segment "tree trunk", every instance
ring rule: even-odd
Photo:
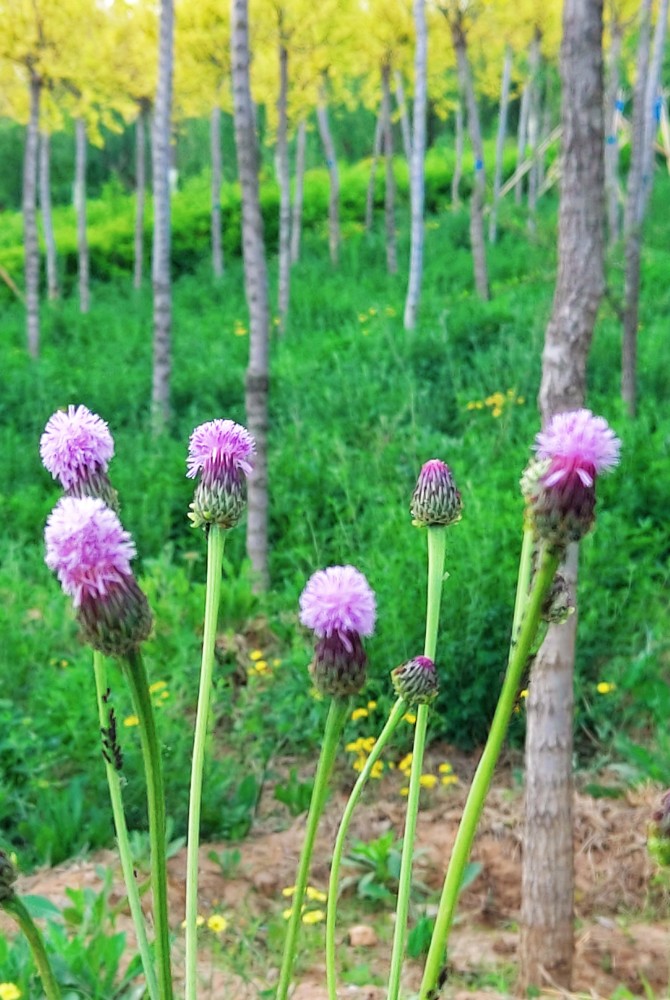
[[[134,245],[134,288],[138,290],[142,287],[144,260],[144,213],[146,182],[146,163],[145,148],[146,126],[146,107],[141,106],[135,125],[136,132],[135,136],[136,144],[135,148],[136,170],[135,186],[136,194]]]
[[[235,137],[239,178],[242,192],[242,235],[245,287],[250,317],[250,352],[246,377],[245,398],[248,428],[256,442],[256,461],[248,486],[247,550],[259,589],[266,589],[269,583],[267,526],[268,518],[267,440],[268,426],[269,354],[269,311],[266,262],[259,194],[258,153],[249,76],[249,45],[248,0],[232,0],[231,25],[232,69]]]
[[[321,83],[320,98],[317,108],[317,121],[326,159],[329,174],[330,186],[329,209],[329,245],[331,261],[336,266],[339,261],[340,229],[339,220],[339,175],[335,149],[328,117],[325,81]]]
[[[470,64],[467,49],[467,42],[465,34],[459,21],[450,22],[453,42],[456,53],[460,89],[465,97],[468,115],[468,129],[475,161],[475,168],[470,210],[470,233],[476,290],[479,297],[488,301],[489,293],[483,213],[485,194],[485,175],[481,129]]]
[[[511,47],[506,46],[503,67],[498,127],[496,142],[496,156],[493,193],[493,198],[489,223],[489,242],[495,243],[497,235],[497,214],[500,189],[502,184],[504,149],[507,132],[507,124],[512,64],[513,58]]]
[[[224,263],[222,237],[221,191],[222,177],[221,134],[221,109],[217,102],[212,109],[210,119],[211,162],[212,166],[211,189],[211,231],[212,265],[213,278],[216,282],[221,278],[224,272]]]
[[[608,242],[611,248],[618,240],[620,235],[619,206],[619,160],[618,127],[620,116],[619,98],[620,80],[620,65],[623,29],[619,21],[614,20],[611,25],[611,41],[607,59],[607,67],[605,101],[605,123],[606,135],[605,158],[605,175]]]
[[[525,159],[528,127],[528,118],[530,95],[531,93],[528,80],[522,91],[519,118],[517,138],[517,169],[521,166]],[[520,177],[515,187],[515,204],[520,205],[522,200],[524,182],[524,178]]]
[[[405,156],[408,163],[411,161],[411,130],[407,105],[402,76],[399,70],[396,70],[394,74],[395,91],[396,101],[400,118],[402,140]]]
[[[40,132],[39,143],[39,196],[46,253],[48,299],[53,301],[59,297],[59,291],[57,267],[57,254],[53,224],[50,182],[50,137],[48,132]]]
[[[152,169],[154,216],[152,271],[153,299],[153,372],[152,395],[152,425],[155,434],[164,430],[170,418],[171,336],[172,303],[170,265],[171,231],[170,183],[171,163],[170,151],[174,20],[173,0],[161,0],[160,21],[158,81],[154,111],[152,133]]]
[[[556,412],[582,407],[585,398],[586,366],[595,321],[604,286],[603,267],[604,180],[602,54],[602,0],[566,0],[563,11],[563,39],[561,48],[562,104],[562,182],[559,221],[559,264],[552,314],[546,331],[539,402],[544,423]],[[529,726],[526,741],[526,813],[524,837],[520,957],[521,990],[542,985],[546,973],[557,987],[570,989],[573,951],[572,761],[572,693],[576,620],[574,615],[563,625],[551,625],[534,662],[530,682]],[[576,552],[569,552],[565,573],[576,580]]]
[[[31,69],[29,82],[30,112],[26,133],[23,168],[22,202],[27,336],[28,351],[31,357],[38,358],[40,346],[39,294],[39,247],[36,210],[41,82],[35,71]]]
[[[87,147],[86,127],[83,118],[77,118],[75,122],[75,175],[74,196],[77,231],[78,265],[78,275],[80,312],[84,314],[88,313],[90,308],[90,280],[89,251],[87,239],[86,188],[86,169]]]
[[[536,26],[529,50],[529,70],[528,137],[532,165],[528,175],[528,200],[529,224],[531,228],[535,228],[535,217],[538,188],[538,155],[537,150],[540,138],[541,93],[540,80],[541,42],[541,31]]]
[[[374,211],[374,201],[375,185],[377,166],[382,146],[383,130],[383,122],[382,111],[380,110],[376,123],[373,144],[370,172],[366,194],[365,218],[364,225],[365,231],[369,232],[372,227]]]
[[[464,131],[462,101],[460,96],[456,104],[455,115],[455,160],[454,171],[452,179],[451,195],[453,207],[460,206],[460,194],[459,190],[462,174],[462,170],[464,146]]]
[[[419,309],[423,264],[425,179],[424,164],[426,137],[427,95],[427,70],[428,38],[425,5],[425,0],[413,0],[413,16],[416,36],[414,65],[415,73],[413,122],[413,132],[411,144],[410,179],[411,227],[410,238],[410,264],[408,286],[404,311],[404,329],[410,330],[415,328]]]
[[[628,178],[624,225],[625,249],[625,267],[624,314],[622,344],[621,393],[628,412],[633,417],[636,407],[637,343],[642,218],[639,213],[643,201],[642,197],[646,119],[647,84],[649,74],[649,62],[651,39],[651,0],[642,0],[636,64],[636,78],[633,97],[631,148],[631,157]]]
[[[280,73],[278,102],[277,161],[280,196],[279,221],[279,264],[278,289],[279,334],[285,333],[288,316],[290,295],[291,238],[290,234],[291,216],[291,193],[288,145],[288,50],[284,42],[279,43],[279,69]]]
[[[638,212],[639,224],[643,222],[653,186],[655,155],[655,142],[659,126],[659,91],[668,20],[669,0],[660,0],[654,32],[652,51],[647,80],[645,130],[643,153],[642,188],[640,194],[641,203]]]
[[[302,218],[306,148],[306,122],[303,118],[298,125],[296,140],[295,186],[292,217],[291,222],[291,263],[295,263],[299,260]]]
[[[395,214],[395,181],[393,169],[393,135],[391,113],[390,66],[385,63],[382,67],[382,106],[381,115],[383,134],[386,172],[385,177],[385,225],[387,270],[389,274],[396,274],[398,269],[397,256]]]

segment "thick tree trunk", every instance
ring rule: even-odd
[[[173,0],[161,0],[160,21],[158,82],[154,110],[152,133],[152,168],[154,219],[152,269],[153,301],[153,352],[152,423],[155,434],[164,430],[170,418],[171,338],[172,300],[170,266],[171,232],[170,180],[171,166],[171,151],[170,147],[174,26]]]
[[[90,278],[89,251],[87,239],[86,184],[87,139],[85,121],[81,118],[77,118],[75,124],[75,173],[74,196],[77,232],[79,301],[81,313],[88,313],[90,308]]]
[[[607,234],[610,247],[618,241],[620,234],[619,189],[619,157],[618,128],[620,117],[619,97],[620,81],[620,65],[623,29],[617,20],[611,24],[611,41],[607,59],[607,66],[605,100],[605,123],[606,135],[605,158],[605,176],[607,215]]]
[[[532,165],[528,175],[528,206],[530,227],[534,228],[538,189],[539,185],[538,154],[537,150],[540,140],[541,99],[540,72],[541,50],[541,31],[536,27],[534,32],[529,51],[529,74],[528,137]]]
[[[135,216],[134,245],[134,288],[138,290],[142,287],[144,263],[144,214],[146,183],[146,156],[145,151],[146,129],[146,109],[142,106],[136,119],[135,128],[135,152],[136,168],[135,189],[136,193]]]
[[[224,262],[222,236],[221,192],[222,176],[221,131],[221,107],[216,103],[211,112],[210,120],[211,166],[212,171],[211,184],[211,227],[212,271],[214,280],[218,281],[224,273]]]
[[[497,234],[497,218],[500,190],[502,184],[504,149],[507,132],[507,124],[512,65],[513,57],[511,49],[508,45],[505,49],[502,77],[498,127],[496,142],[496,157],[494,178],[493,197],[489,222],[489,241],[494,244]]]
[[[46,132],[40,132],[39,145],[39,197],[43,230],[46,252],[47,287],[49,300],[56,300],[59,296],[59,289],[57,267],[57,252],[54,233],[50,184],[50,135]]]
[[[403,144],[403,148],[407,162],[409,163],[411,159],[411,129],[402,75],[398,69],[394,74],[395,91],[396,101],[400,118],[401,132]]]
[[[426,137],[427,95],[427,70],[428,38],[425,5],[425,0],[413,0],[413,16],[416,36],[414,65],[415,73],[413,122],[413,132],[411,144],[410,180],[411,227],[410,260],[409,279],[404,311],[404,329],[410,330],[415,328],[419,309],[423,264],[425,179],[424,164]]]
[[[382,67],[382,107],[381,114],[386,171],[385,176],[385,225],[387,270],[389,274],[396,274],[398,269],[397,256],[395,214],[395,181],[393,169],[393,136],[391,111],[390,66],[385,63]]]
[[[330,127],[327,108],[326,87],[324,82],[321,87],[320,98],[317,108],[317,120],[329,174],[330,187],[329,204],[329,246],[331,261],[336,266],[339,261],[340,231],[339,216],[339,173],[334,143]]]
[[[528,126],[528,117],[531,92],[528,80],[522,91],[519,115],[517,138],[517,160],[516,165],[518,169],[525,160]],[[522,200],[524,183],[524,178],[520,177],[515,187],[515,204],[520,205]]]
[[[296,139],[295,185],[292,216],[291,223],[291,263],[295,263],[299,260],[302,219],[306,149],[306,122],[303,118],[298,125]]]
[[[455,107],[455,157],[454,172],[452,177],[451,196],[453,206],[456,207],[460,204],[460,183],[462,176],[464,144],[464,129],[462,103],[460,96]]]
[[[544,423],[555,413],[584,405],[587,359],[597,312],[603,291],[604,191],[602,49],[602,0],[566,0],[563,12],[563,38],[561,50],[562,102],[562,182],[559,222],[559,266],[552,313],[546,332],[539,403]],[[573,615],[565,625],[551,625],[534,662],[530,682],[529,726],[526,741],[526,813],[523,856],[520,969],[521,989],[543,985],[545,972],[557,986],[570,989],[573,949],[572,764],[572,695],[576,619]],[[569,553],[565,573],[576,580],[576,553]]]
[[[376,121],[374,137],[369,179],[366,194],[365,216],[364,225],[365,231],[369,232],[372,227],[374,211],[374,201],[376,174],[378,162],[382,147],[383,127],[382,112],[381,109]]]
[[[248,428],[256,441],[256,457],[254,471],[248,480],[247,550],[259,589],[266,589],[269,583],[267,522],[268,518],[267,440],[268,428],[269,352],[269,311],[266,262],[259,194],[258,153],[249,76],[249,45],[248,0],[231,0],[231,36],[234,115],[238,172],[242,193],[242,235],[245,287],[250,317],[250,349],[246,380],[245,397]]]
[[[450,22],[453,42],[456,53],[460,89],[466,100],[468,116],[468,129],[475,161],[475,168],[470,210],[470,233],[476,292],[483,301],[489,299],[489,291],[483,214],[485,195],[485,175],[480,121],[467,49],[467,42],[465,34],[459,21]]]
[[[23,168],[22,206],[27,336],[28,353],[35,359],[39,354],[40,342],[39,295],[39,247],[37,223],[37,185],[41,83],[36,73],[31,69],[29,83],[30,113],[26,133]]]
[[[277,164],[280,195],[279,222],[279,258],[278,291],[279,334],[285,333],[289,310],[290,292],[291,245],[290,240],[291,210],[291,193],[288,145],[288,50],[284,42],[279,43],[279,93],[277,105],[278,115],[277,148]]]

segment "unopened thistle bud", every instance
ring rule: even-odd
[[[417,656],[391,671],[392,682],[397,695],[412,704],[426,704],[433,700],[438,694],[438,676],[433,661],[426,656]]]
[[[360,691],[364,683],[367,658],[360,638],[373,634],[376,612],[375,596],[364,575],[352,566],[334,566],[314,573],[300,596],[300,622],[314,631],[316,639],[315,654],[309,670],[315,685],[321,694],[337,697],[345,697]]]
[[[40,453],[44,466],[61,485],[68,496],[79,497],[96,497],[102,499],[107,506],[114,510],[118,509],[117,492],[112,488],[107,472],[109,462],[114,454],[114,443],[106,422],[82,405],[69,405],[66,411],[58,411],[51,416],[40,439]]]
[[[10,899],[14,896],[14,885],[17,879],[17,874],[16,869],[11,859],[4,851],[0,851],[0,902]]]
[[[413,495],[410,509],[414,523],[420,526],[445,526],[457,522],[462,517],[462,503],[461,496],[455,485],[450,469],[445,463],[437,459],[432,459],[422,466]]]
[[[124,656],[136,649],[147,637],[151,628],[151,615],[146,598],[138,586],[130,568],[130,561],[137,552],[129,533],[123,529],[117,515],[96,498],[66,498],[60,501],[49,516],[45,530],[46,564],[56,573],[64,591],[72,597],[76,615],[85,638],[94,648],[107,655]]]
[[[246,478],[251,473],[255,446],[253,438],[245,428],[231,420],[216,419],[198,426],[191,435],[187,463],[187,477],[194,478],[200,473],[189,517],[195,527],[215,524],[226,530],[237,524],[245,508],[247,495]]]

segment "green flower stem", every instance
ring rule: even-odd
[[[511,658],[519,631],[528,599],[532,569],[532,557],[534,541],[534,532],[532,526],[529,522],[524,527],[517,582],[509,658]]]
[[[420,783],[426,738],[429,705],[423,704],[418,706],[410,777],[398,894],[387,999],[398,1000],[409,910],[413,856],[420,795]],[[446,548],[446,527],[428,527],[428,573],[426,627],[424,655],[435,661]]]
[[[158,993],[160,1000],[173,1000],[173,993],[170,960],[169,917],[168,913],[165,802],[160,751],[146,672],[139,649],[127,656],[125,674],[130,686],[135,711],[138,717],[141,746],[146,779],[151,861],[151,878],[155,931],[155,948],[158,983]]]
[[[112,763],[105,757],[105,767],[109,790],[117,842],[128,902],[133,922],[150,1000],[158,1000],[158,985],[146,931],[146,927],[140,900],[139,889],[135,878],[132,852],[130,846],[123,803],[120,778],[119,774]],[[108,707],[104,699],[108,691],[106,665],[102,654],[94,649],[93,662],[99,719],[101,731],[108,730],[110,723]]]
[[[22,932],[27,939],[40,976],[46,1000],[61,1000],[61,992],[53,973],[43,941],[42,936],[21,899],[13,894],[8,898],[1,901],[0,906],[16,920]]]
[[[225,539],[225,531],[219,526],[214,524],[209,527],[206,595],[201,670],[193,749],[188,820],[186,888],[185,1000],[197,1000],[197,926],[198,904],[198,866],[201,808],[204,762],[211,697],[216,634],[221,588],[221,573]]]
[[[376,741],[356,782],[346,805],[337,835],[332,856],[327,905],[326,944],[326,971],[329,1000],[337,1000],[337,993],[335,951],[335,932],[339,875],[344,845],[354,811],[375,763],[381,755],[386,744],[407,710],[408,703],[400,697],[394,705],[380,735]]]
[[[276,1000],[286,1000],[291,981],[297,945],[297,938],[301,920],[303,902],[308,881],[311,860],[317,829],[325,804],[329,779],[333,768],[340,736],[349,712],[350,698],[333,697],[326,722],[323,741],[315,778],[307,821],[305,836],[296,877],[296,884],[292,899],[291,914],[288,923]]]
[[[516,642],[512,646],[512,652],[485,748],[476,771],[464,809],[449,863],[419,994],[420,1000],[426,1000],[435,996],[434,991],[439,975],[465,869],[484,802],[500,752],[515,702],[520,681],[540,622],[542,605],[553,579],[559,563],[559,556],[544,550],[540,565],[534,578]]]

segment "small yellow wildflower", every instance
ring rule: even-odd
[[[262,659],[256,661],[255,665],[255,669],[257,673],[262,673],[266,672],[269,668],[267,661]]]
[[[365,755],[360,754],[353,763],[353,769],[360,772],[364,769],[367,759]]]
[[[207,921],[207,926],[214,934],[221,934],[225,932],[228,926],[228,922],[225,917],[219,914],[212,914]]]
[[[367,703],[367,707],[368,711],[373,711],[377,706],[377,702],[374,700],[372,700]]]
[[[138,716],[133,714],[125,718],[123,722],[124,726],[130,728],[139,725],[139,720]]]
[[[322,921],[325,919],[325,914],[323,910],[317,909],[304,913],[302,917],[302,923],[308,925],[313,925]]]
[[[283,910],[282,915],[284,920],[288,921],[291,917],[292,912],[292,908],[288,908]]]
[[[609,682],[601,682],[597,684],[597,692],[600,694],[608,694],[616,689],[616,684]]]
[[[59,666],[62,668],[67,668],[69,665],[69,661],[66,659],[61,659],[59,662]]]
[[[478,408],[477,403],[476,401],[471,401],[466,404],[466,410],[470,411]]]
[[[519,698],[522,699],[527,699],[529,693],[528,689],[522,689],[519,694]]]
[[[361,741],[361,749],[369,753],[373,748],[376,742],[376,738],[371,736],[372,737],[362,738]]]
[[[199,927],[203,926],[205,923],[205,917],[199,913],[196,918],[196,926]],[[186,918],[180,923],[183,930],[186,926]]]
[[[22,996],[21,992],[14,982],[2,982],[0,985],[0,1000],[18,1000]]]
[[[311,901],[325,903],[327,900],[327,893],[312,886],[307,886],[305,895],[307,899]]]
[[[161,692],[160,697],[160,701],[164,701],[170,698],[170,692],[166,690],[165,690]]]
[[[359,321],[361,324],[367,322],[368,318],[367,314],[363,313],[359,313],[358,316]]]
[[[280,666],[282,662],[282,660],[278,658],[274,658],[272,661],[272,666],[276,668]]]
[[[416,722],[416,714],[408,712],[404,714],[402,718],[410,725],[414,725]]]
[[[441,784],[447,786],[457,784],[459,780],[457,776],[453,774],[445,775],[441,778]]]
[[[421,787],[429,788],[433,788],[437,785],[438,780],[436,776],[432,774],[422,774],[419,779],[419,783]]]
[[[398,768],[402,771],[409,771],[412,762],[413,756],[412,752],[409,752],[398,764]]]
[[[149,685],[149,693],[153,694],[161,692],[167,688],[167,682],[163,680],[159,680]]]
[[[381,760],[377,760],[372,766],[370,774],[371,778],[377,779],[381,778],[384,768],[384,764]]]
[[[295,885],[293,886],[286,887],[282,889],[282,895],[287,898],[289,898],[293,896],[295,892]]]
[[[345,750],[348,752],[358,752],[361,748],[361,737],[355,741],[347,743],[345,746]]]
[[[361,707],[353,710],[351,714],[351,720],[354,722],[364,718],[367,718],[369,714],[367,709]]]
[[[439,773],[444,774],[449,774],[453,772],[453,768],[451,764],[447,762],[444,762],[439,765],[438,769]]]
[[[249,658],[254,661],[263,660],[264,656],[263,652],[258,649],[254,649],[249,654]]]
[[[371,316],[375,316],[377,313],[377,309],[372,307],[370,307],[368,311],[369,315]]]
[[[400,790],[400,795],[405,797],[408,796],[409,792],[409,786],[402,786]]]

